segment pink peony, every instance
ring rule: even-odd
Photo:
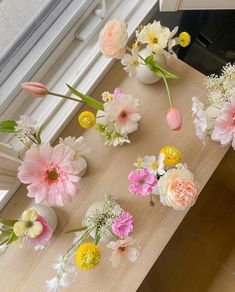
[[[127,212],[122,212],[122,214],[118,217],[115,218],[113,223],[112,228],[115,234],[117,234],[120,238],[124,238],[128,236],[131,231],[132,233],[133,229],[133,219],[132,215]]]
[[[51,228],[47,223],[45,218],[40,216],[38,216],[36,220],[37,221],[41,223],[43,227],[43,231],[40,234],[40,235],[35,238],[33,238],[27,237],[27,242],[32,245],[34,246],[43,245],[48,242],[51,238],[53,233]]]
[[[157,180],[156,176],[150,173],[148,169],[144,168],[140,169],[137,169],[133,171],[129,174],[128,179],[132,184],[129,187],[129,191],[134,194],[137,195],[147,196],[151,194],[154,186],[156,185],[157,181]]]
[[[107,22],[104,27],[100,34],[99,39],[102,54],[108,57],[120,59],[125,55],[126,49],[125,47],[127,43],[128,37],[127,38],[126,26],[125,22],[114,19]]]
[[[25,158],[18,170],[18,177],[22,183],[29,184],[28,188],[28,197],[35,198],[36,203],[46,202],[49,205],[58,205],[62,206],[67,203],[71,202],[78,192],[79,190],[79,179],[78,175],[79,170],[76,163],[72,160],[74,156],[75,152],[70,148],[65,145],[61,144],[56,145],[53,149],[49,144],[45,143],[30,149],[25,153]]]
[[[221,145],[226,146],[230,144],[232,141],[232,146],[235,151],[235,95],[231,98],[231,102],[225,102],[220,114],[217,118],[214,124],[214,128],[211,136],[212,140],[217,141],[221,143]]]

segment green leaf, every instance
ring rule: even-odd
[[[13,120],[8,120],[6,121],[1,121],[0,124],[0,132],[11,133],[15,132],[15,128],[13,128],[17,125],[15,121]]]
[[[7,243],[8,244],[9,244],[17,240],[18,238],[18,236],[13,232],[12,232],[9,237]]]
[[[83,227],[72,229],[71,229],[65,232],[66,234],[71,233],[83,231],[87,230],[87,227],[85,226]]]
[[[103,104],[95,99],[89,96],[83,94],[79,92],[74,88],[68,84],[66,84],[69,89],[71,92],[72,93],[77,96],[81,98],[86,104],[98,110],[102,110],[103,111],[104,109]]]
[[[163,76],[168,79],[173,79],[178,78],[175,74],[163,68],[157,64],[154,60],[154,56],[152,55],[149,56],[144,59],[144,60],[146,64],[150,69],[153,73],[161,77],[163,77]]]
[[[98,227],[96,228],[95,239],[95,244],[97,245],[99,242],[101,238],[100,232],[100,228]]]
[[[39,143],[37,144],[41,144],[41,133],[42,129],[41,127],[35,135],[36,141]]]
[[[0,219],[0,223],[8,226],[14,226],[15,223],[19,221],[18,220],[4,219]]]

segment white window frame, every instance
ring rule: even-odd
[[[46,62],[31,79],[46,84],[51,91],[58,92],[69,95],[70,93],[66,87],[65,82],[73,86],[83,93],[87,94],[91,93],[114,63],[115,60],[104,57],[100,51],[98,41],[98,35],[104,24],[110,19],[115,18],[125,20],[128,24],[128,32],[131,37],[139,24],[149,20],[158,8],[158,0],[128,0],[117,1],[117,5],[111,13],[103,19],[101,17],[99,22],[93,18],[87,20],[79,29],[73,28]],[[26,114],[31,116],[40,122],[44,127],[42,134],[42,140],[53,142],[60,134],[82,105],[75,102],[54,97],[48,97],[44,99],[35,99],[26,95],[22,91],[15,99],[7,110],[2,115],[1,120],[17,117],[21,114]],[[9,200],[16,190],[21,184],[17,181],[7,195],[4,204]],[[17,146],[17,140],[11,136],[6,136],[3,143],[7,143]],[[94,31],[89,31],[89,27],[93,27]],[[75,35],[81,40],[75,40]],[[0,203],[0,208],[4,206]]]

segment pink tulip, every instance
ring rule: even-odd
[[[174,131],[180,130],[182,126],[182,117],[179,111],[175,108],[170,108],[166,116],[167,121],[168,125],[169,128]]]
[[[22,89],[29,94],[36,97],[43,97],[48,94],[48,90],[47,90],[46,86],[40,83],[34,82],[26,82],[21,84]]]

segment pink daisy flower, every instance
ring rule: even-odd
[[[29,184],[28,188],[28,196],[35,199],[36,203],[46,202],[49,205],[58,205],[62,206],[67,203],[71,202],[78,192],[79,190],[79,183],[80,178],[77,175],[79,171],[77,164],[72,160],[74,156],[74,151],[70,148],[62,144],[58,144],[53,149],[49,144],[45,143],[30,149],[25,153],[25,159],[19,168],[18,177],[22,183]]]
[[[27,236],[27,239],[26,239],[28,243],[34,246],[43,245],[49,241],[51,239],[53,232],[51,228],[47,223],[46,219],[43,217],[39,215],[36,220],[42,224],[43,228],[42,232],[36,237],[35,238],[31,238]]]
[[[133,171],[129,174],[128,179],[132,184],[129,187],[129,191],[134,194],[137,195],[147,196],[151,194],[154,186],[157,184],[157,180],[156,176],[150,173],[148,169],[144,168],[140,169],[137,169]]]
[[[230,144],[232,141],[232,146],[235,151],[235,96],[233,96],[230,102],[225,102],[220,114],[217,118],[214,124],[214,128],[211,136],[212,140],[217,141],[221,143],[221,145],[226,146]]]
[[[113,223],[112,228],[115,234],[117,234],[120,238],[124,238],[128,236],[129,234],[129,233],[133,231],[133,218],[131,214],[127,212],[122,212],[122,214],[118,217],[115,218]]]

